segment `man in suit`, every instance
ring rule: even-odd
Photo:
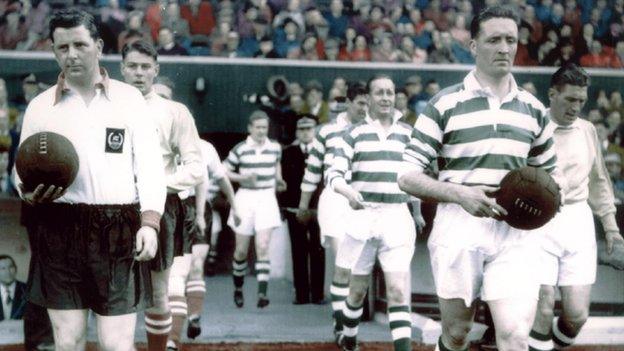
[[[310,216],[302,220],[298,220],[296,214],[301,194],[300,187],[306,166],[306,161],[314,135],[315,128],[317,123],[315,117],[309,114],[305,114],[297,121],[296,140],[284,149],[281,162],[284,180],[289,184],[288,189],[279,196],[280,205],[284,211],[288,225],[292,251],[294,284],[296,295],[293,304],[305,304],[309,303],[322,304],[324,300],[323,292],[324,284],[325,253],[320,241],[320,230],[315,216]],[[313,204],[312,208],[316,208],[319,194],[318,190],[313,199]]]
[[[0,305],[0,321],[11,319],[22,319],[26,303],[26,295],[25,297],[26,284],[16,280],[16,276],[17,268],[14,259],[8,255],[0,255],[0,297],[2,302]]]

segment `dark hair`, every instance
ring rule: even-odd
[[[158,54],[156,50],[153,45],[143,40],[138,40],[125,44],[122,50],[121,54],[124,61],[130,51],[136,51],[142,54],[149,56],[155,60],[153,61],[157,61]]]
[[[493,18],[507,18],[513,20],[518,26],[520,22],[520,19],[517,13],[511,8],[498,5],[496,5],[487,8],[480,12],[477,16],[473,17],[470,26],[471,39],[475,39],[478,35],[481,29],[480,27],[481,23]]]
[[[254,122],[258,120],[260,120],[267,119],[265,120],[269,121],[269,116],[264,111],[260,110],[254,110],[249,117],[248,121],[248,125],[252,126]]]
[[[11,261],[13,267],[17,269],[16,263],[14,259],[11,256],[3,254],[1,255],[0,256],[0,261],[5,260],[7,259]]]
[[[573,63],[567,63],[556,71],[551,78],[550,88],[556,88],[559,90],[566,85],[571,85],[583,87],[587,87],[590,82],[590,78],[583,68],[580,67]]]
[[[368,92],[370,93],[371,89],[371,85],[374,81],[382,79],[388,79],[394,82],[392,78],[389,75],[385,74],[376,74],[378,75],[374,75],[371,79],[369,79],[366,85],[367,91]]]
[[[53,34],[56,28],[74,28],[83,25],[89,32],[92,39],[95,40],[101,38],[93,16],[85,11],[74,8],[69,9],[65,9],[55,12],[52,17],[49,24],[49,39],[54,42]]]
[[[359,96],[368,94],[368,89],[367,91],[366,85],[361,82],[351,82],[348,84],[347,93],[347,98],[350,102],[354,100]]]

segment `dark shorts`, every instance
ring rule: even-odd
[[[206,224],[206,229],[204,233],[201,232],[195,223],[196,209],[195,203],[196,199],[193,195],[184,200],[186,214],[185,221],[185,229],[189,234],[191,238],[191,245],[204,244],[210,244],[211,237],[212,215],[212,209],[210,203],[206,201],[204,216]]]
[[[150,261],[150,268],[155,271],[162,271],[168,268],[172,265],[174,257],[183,255],[191,252],[191,245],[190,238],[184,229],[184,221],[186,214],[185,207],[182,201],[177,194],[167,194],[164,213],[161,219],[157,253],[153,260]]]
[[[99,315],[110,316],[136,312],[150,306],[152,293],[149,267],[147,263],[135,261],[135,238],[140,225],[140,213],[137,205],[113,205],[47,204],[33,207],[28,215],[32,254],[28,282],[28,297],[32,303],[51,309],[90,309]]]

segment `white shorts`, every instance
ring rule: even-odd
[[[597,248],[593,216],[587,201],[563,206],[558,214],[541,230],[543,242],[542,261],[542,284],[554,286],[592,285],[595,281],[597,266]]]
[[[349,269],[356,275],[366,275],[371,273],[376,259],[378,258],[384,272],[409,272],[415,244],[416,233],[411,215],[406,205],[391,205],[378,208],[368,208],[352,212],[350,225],[336,255],[336,266]]]
[[[536,231],[526,231],[513,228],[504,222],[489,218],[483,218],[472,216],[459,205],[446,203],[439,205],[428,245],[437,295],[445,299],[459,298],[464,300],[467,307],[479,296],[485,301],[490,301],[516,297],[537,299],[540,283],[537,277],[540,243]]]
[[[281,217],[274,189],[247,189],[241,188],[236,192],[235,199],[241,221],[240,226],[235,226],[233,215],[230,213],[227,224],[238,234],[243,235],[252,236],[258,231],[275,228],[281,226]]]
[[[324,247],[326,243],[325,237],[333,237],[342,240],[348,226],[346,219],[350,217],[350,213],[352,210],[347,199],[342,195],[337,193],[329,187],[325,187],[321,193],[318,204],[318,219],[321,235],[321,242]]]

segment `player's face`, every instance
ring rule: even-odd
[[[16,269],[11,260],[9,259],[4,259],[0,260],[0,283],[7,284],[7,285],[12,283],[15,281]]]
[[[154,79],[159,74],[159,66],[151,56],[135,51],[130,51],[121,64],[121,72],[124,78],[125,82],[132,85],[141,91],[144,96],[151,91]]]
[[[357,95],[353,101],[349,101],[348,110],[349,117],[351,118],[352,123],[356,123],[364,119],[368,113],[369,105],[369,100],[367,95]]]
[[[394,112],[395,98],[395,87],[393,82],[389,79],[385,78],[377,79],[371,82],[369,99],[370,103],[370,111],[371,117],[375,118],[392,116]]]
[[[71,28],[56,28],[53,33],[53,50],[57,61],[65,76],[65,78],[71,82],[78,83],[85,79],[89,79],[99,72],[95,72],[102,52],[103,43],[101,39],[95,40],[91,37],[88,30],[83,24],[79,26]]]
[[[260,119],[253,122],[248,126],[248,130],[251,137],[255,142],[259,143],[263,143],[267,138],[269,122],[265,117],[264,119]]]
[[[518,34],[518,28],[516,24],[512,19],[506,18],[491,18],[481,23],[480,27],[480,31],[476,38],[472,40],[470,45],[471,51],[475,58],[477,71],[492,77],[501,77],[509,73],[511,69],[517,50]]]
[[[307,127],[305,128],[298,128],[296,132],[297,139],[302,143],[306,144],[311,143],[314,137],[314,131],[315,129],[311,127]]]
[[[549,91],[550,107],[551,116],[556,123],[564,126],[571,125],[578,117],[588,97],[587,91],[587,87],[583,87],[579,86],[566,84],[559,90],[555,88],[551,88]]]

